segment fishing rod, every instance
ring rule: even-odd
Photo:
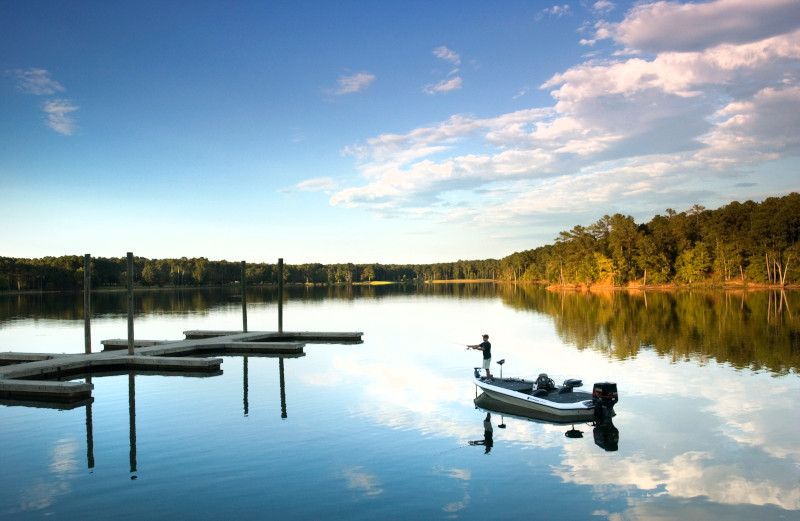
[[[458,342],[450,341],[446,341],[446,342],[459,345],[462,346],[466,346],[466,349],[470,349],[470,345]]]

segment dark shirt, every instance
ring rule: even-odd
[[[485,341],[480,344],[479,343],[479,347],[483,348],[483,359],[490,359],[491,357],[491,346],[490,342],[486,341]]]

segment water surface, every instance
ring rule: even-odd
[[[798,362],[798,296],[790,292],[564,295],[531,286],[451,285],[415,289],[391,288],[287,289],[283,312],[285,330],[364,332],[362,345],[307,345],[305,356],[294,358],[224,356],[222,375],[205,378],[137,375],[93,376],[93,402],[70,409],[0,405],[0,448],[4,460],[0,480],[0,515],[5,519],[488,519],[800,519],[800,448],[795,431],[800,424]],[[505,359],[504,376],[532,377],[547,371],[556,381],[578,376],[587,386],[596,381],[617,381],[621,397],[613,423],[619,442],[611,448],[595,441],[595,425],[555,425],[490,412],[492,443],[488,452],[485,433],[486,410],[475,408],[471,372],[481,356],[463,345],[479,342],[481,333],[490,333],[495,359]],[[81,295],[0,296],[0,351],[82,353],[84,336]],[[177,339],[188,329],[241,329],[241,299],[235,290],[137,293],[136,338]],[[93,294],[92,346],[99,351],[101,339],[125,337],[127,329],[125,294]],[[249,290],[248,330],[276,330],[278,304],[273,290]]]

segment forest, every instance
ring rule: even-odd
[[[783,287],[800,283],[800,273],[797,268],[800,254],[800,194],[793,192],[786,196],[768,198],[761,202],[732,202],[713,211],[698,205],[680,213],[669,209],[644,224],[637,224],[632,217],[620,214],[606,215],[589,226],[576,225],[570,230],[561,232],[552,244],[514,253],[500,259],[462,260],[432,264],[284,264],[283,281],[290,284],[350,284],[380,281],[406,283],[464,280],[490,280],[502,282],[543,282],[564,286],[626,286],[759,284]],[[212,286],[238,283],[242,277],[242,262],[201,258],[155,259],[135,257],[133,278],[136,285],[150,287]],[[0,257],[0,291],[73,291],[82,289],[84,278],[84,255],[67,255],[34,259]],[[123,287],[127,280],[127,258],[93,257],[90,262],[92,288]],[[278,264],[245,263],[245,275],[248,285],[278,283]]]

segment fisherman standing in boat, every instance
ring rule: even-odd
[[[472,345],[466,346],[469,348],[479,350],[483,352],[483,367],[486,371],[486,375],[485,380],[490,382],[492,378],[490,373],[491,351],[491,345],[489,341],[489,334],[483,334],[483,343],[476,345]]]

